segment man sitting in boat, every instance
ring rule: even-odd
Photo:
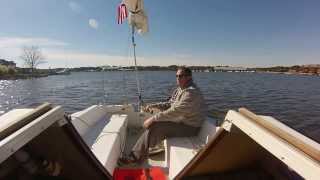
[[[149,147],[152,147],[159,143],[166,138],[171,137],[181,137],[196,136],[203,121],[206,117],[207,107],[205,101],[199,88],[193,83],[191,69],[184,67],[179,67],[176,73],[176,81],[178,86],[168,103],[158,103],[154,105],[148,106],[145,110],[149,111],[156,106],[160,111],[151,117],[146,119],[142,125],[146,129],[134,146],[129,156],[120,159],[120,163],[128,164],[129,163],[142,163],[148,156]]]

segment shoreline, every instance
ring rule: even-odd
[[[280,72],[262,71],[254,71],[256,72],[248,71],[196,71],[194,72],[212,73],[218,72],[235,73],[259,73],[274,74],[278,74],[293,75],[314,76],[320,76],[320,74],[308,73],[287,72]],[[10,80],[27,79],[38,78],[47,77],[53,75],[60,75],[60,74],[37,74],[33,75],[29,74],[18,74],[14,75],[2,75],[0,76],[0,80]],[[79,72],[104,72],[102,71],[76,71]],[[139,70],[142,71],[162,71],[160,70]],[[111,71],[107,71],[105,72],[109,72]],[[121,71],[122,70],[118,71],[121,72]],[[114,70],[113,72],[115,72]]]
[[[0,76],[0,80],[10,80],[25,79],[29,79],[36,78],[47,77],[50,75],[48,74],[37,74],[33,75],[29,74],[19,74],[15,75],[2,75]]]
[[[263,73],[276,74],[280,74],[293,75],[297,75],[312,76],[320,76],[320,74],[308,73],[298,73],[294,72],[296,73],[292,72],[273,72],[261,71],[257,73]]]

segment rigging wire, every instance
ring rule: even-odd
[[[102,84],[103,92],[103,100],[102,105],[106,105],[106,100],[107,94],[105,88],[105,66],[103,66],[102,68],[103,74],[102,72],[103,80]]]
[[[123,81],[123,92],[124,104],[128,105],[127,104],[129,103],[128,96],[128,84],[127,73],[126,71],[122,71]],[[131,36],[130,38],[131,32],[130,34],[131,30],[129,28],[128,34],[126,50],[126,62],[129,62],[129,57],[130,57],[129,53],[130,49],[130,42]]]
[[[135,40],[134,36],[135,30],[134,26],[132,24],[132,42],[134,57],[135,73],[137,86],[138,94],[138,111],[142,110],[141,109],[142,103],[142,98],[140,84],[139,76],[138,71],[136,57],[135,46],[136,48]]]

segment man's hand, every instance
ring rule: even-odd
[[[147,106],[142,107],[142,111],[144,112],[153,113],[151,112],[152,110],[152,106],[151,105],[147,105]]]
[[[153,106],[152,105],[148,105],[147,107],[146,105],[146,112],[148,112],[152,114],[154,112],[152,110]]]
[[[153,122],[154,122],[154,118],[153,117],[149,117],[151,118],[146,119],[143,124],[143,127],[146,129],[148,129]]]

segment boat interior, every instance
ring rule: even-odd
[[[143,164],[130,166],[119,166],[117,162],[119,157],[128,152],[142,132],[141,122],[149,115],[135,112],[134,107],[129,105],[122,106],[100,106],[96,105],[66,117],[61,107],[52,107],[41,115],[22,124],[15,123],[10,125],[14,130],[6,134],[1,134],[0,149],[1,156],[0,179],[78,179],[112,179],[115,170],[122,169],[144,169],[152,167],[159,167],[168,179],[289,179],[306,179],[316,177],[320,172],[313,172],[320,169],[319,162],[308,156],[301,165],[314,168],[308,172],[304,172],[287,160],[287,155],[280,156],[276,152],[270,151],[270,147],[264,145],[258,140],[269,137],[257,137],[241,127],[237,127],[237,122],[230,123],[231,115],[227,114],[226,118],[220,126],[216,126],[214,120],[210,119],[205,122],[198,137],[180,138],[174,138],[166,139],[160,147],[164,149],[151,156]],[[15,121],[21,121],[38,109],[34,108],[23,112]],[[281,143],[289,144],[281,140],[275,139]],[[259,129],[265,133],[269,133],[264,129]],[[10,116],[17,116],[17,111]],[[302,152],[297,151],[301,155],[306,155]],[[250,127],[254,131],[259,131]]]
[[[74,138],[70,129],[61,127],[56,125],[52,125],[23,147],[21,149],[29,154],[30,158],[28,161],[33,161],[33,166],[38,166],[37,170],[34,174],[28,171],[26,167],[23,166],[23,162],[20,162],[14,155],[8,158],[1,166],[1,179],[39,179],[43,178],[62,179],[78,179],[82,180],[89,179],[105,179],[105,175],[93,163],[93,159],[89,157],[85,150],[81,146]],[[55,176],[51,177],[50,172],[46,172],[42,162],[46,160],[55,163],[57,162],[61,168],[61,172]]]
[[[204,153],[202,158],[197,162],[195,162],[193,168],[184,173],[183,177],[187,179],[259,179],[287,179],[285,180],[294,179],[302,179],[297,173],[291,172],[286,165],[279,160],[236,127],[232,127],[235,128],[228,132],[224,130],[219,132],[219,136],[215,143],[211,144],[211,147]]]

